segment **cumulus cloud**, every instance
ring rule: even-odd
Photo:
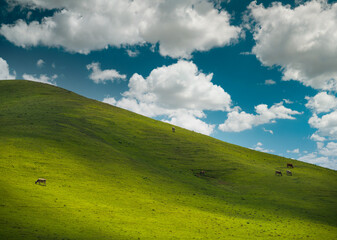
[[[139,55],[139,51],[137,50],[133,50],[127,49],[126,51],[129,57],[135,57]]]
[[[7,62],[7,61],[0,57],[0,80],[9,80],[14,79],[16,78],[16,74],[13,70],[13,73],[10,73],[9,66]]]
[[[313,116],[309,119],[308,123],[312,128],[316,128],[318,130],[309,138],[315,141],[325,141],[328,139],[337,139],[337,97],[326,92],[321,92],[312,97],[305,96],[305,98],[308,102],[305,106],[313,111]]]
[[[318,132],[314,133],[319,137],[311,137],[314,139],[319,139],[323,137],[327,137],[331,139],[337,139],[337,110],[333,111],[333,112],[326,114],[321,117],[320,118],[317,114],[313,114],[313,116],[309,119],[309,123],[312,128],[316,128]]]
[[[322,142],[316,142],[317,148],[318,149],[322,149],[324,147],[324,143]]]
[[[207,75],[199,71],[197,67],[193,62],[180,60],[178,63],[167,66],[160,67],[153,70],[148,77],[144,79],[140,74],[134,74],[131,78],[129,84],[129,91],[123,93],[123,96],[139,100],[140,102],[149,103],[156,103],[159,107],[167,109],[178,109],[180,108],[199,111],[204,110],[230,110],[231,100],[230,95],[223,90],[220,86],[215,85],[211,82],[213,75],[212,73]]]
[[[104,49],[109,46],[119,46],[141,45],[147,42],[154,45],[159,43],[159,51],[161,55],[177,58],[182,57],[189,58],[194,51],[206,51],[212,48],[228,45],[237,39],[242,28],[230,25],[230,15],[224,10],[216,9],[211,1],[187,0],[176,1],[166,0],[141,0],[127,1],[113,0],[109,1],[103,0],[84,0],[80,1],[74,0],[63,1],[35,0],[17,0],[13,3],[32,9],[39,8],[56,10],[52,16],[43,18],[40,22],[36,21],[27,22],[21,19],[12,24],[3,24],[0,29],[0,33],[8,40],[18,46],[24,47],[42,45],[54,47],[62,47],[68,51],[86,54],[94,50]]]
[[[273,150],[266,149],[262,147],[264,145],[260,142],[258,142],[253,149],[257,151],[269,153],[273,153],[275,151]]]
[[[146,78],[136,73],[130,78],[128,86],[128,91],[124,92],[121,99],[112,104],[149,117],[161,117],[166,121],[194,131],[209,135],[213,132],[214,125],[206,123],[200,119],[206,118],[204,111],[207,110],[214,111],[218,110],[223,111],[229,111],[231,108],[231,97],[219,86],[215,85],[211,82],[213,74],[205,74],[198,70],[197,66],[193,62],[181,60],[176,63],[168,66],[159,67],[151,71],[150,75]],[[114,101],[110,98],[106,98],[103,102]]]
[[[326,156],[330,156],[337,157],[337,143],[335,142],[329,142],[325,147],[321,146],[319,149],[319,153],[322,155]]]
[[[268,85],[274,85],[277,83],[275,81],[271,79],[269,79],[265,80],[265,83],[263,84]]]
[[[283,80],[296,80],[302,82],[305,86],[309,86],[316,89],[337,91],[337,26],[336,22],[337,14],[337,3],[328,4],[326,0],[312,0],[293,8],[288,5],[283,5],[279,2],[274,2],[269,8],[265,8],[262,4],[257,5],[256,0],[249,5],[250,15],[256,24],[253,30],[254,37],[256,44],[253,48],[252,51],[264,66],[280,66],[283,72]]]
[[[313,133],[315,134],[312,134],[310,138],[311,140],[319,142],[327,140],[323,137],[322,136],[318,136],[320,135]]]
[[[117,101],[116,102],[115,98],[111,97],[107,97],[102,100],[102,101],[108,104],[112,105],[116,105]]]
[[[297,149],[291,150],[287,150],[287,153],[291,153],[298,154],[300,152],[298,148]]]
[[[86,67],[88,70],[92,70],[91,75],[90,73],[89,78],[95,82],[96,84],[100,83],[104,83],[109,80],[113,82],[114,80],[119,79],[125,79],[127,75],[121,74],[117,71],[113,69],[105,70],[102,71],[100,68],[100,63],[94,62],[92,63],[87,65]]]
[[[325,146],[324,142],[320,141],[321,142],[317,142],[317,151],[312,153],[308,153],[306,152],[305,151],[306,155],[299,157],[298,160],[310,163],[324,167],[337,170],[337,142],[328,142]]]
[[[283,99],[284,103],[289,104],[293,104],[293,101],[292,101],[288,99]]]
[[[333,158],[329,159],[328,157],[324,156],[320,156],[316,153],[318,152],[313,152],[300,157],[300,158],[297,159],[304,162],[310,163],[324,167],[337,170],[337,159],[335,158]]]
[[[295,119],[292,115],[302,114],[299,112],[283,106],[283,102],[275,104],[269,108],[266,104],[262,104],[255,106],[255,110],[256,114],[252,114],[241,111],[237,108],[233,111],[228,113],[226,121],[223,124],[219,125],[219,130],[227,132],[240,132],[245,130],[250,129],[256,126],[268,123],[275,123],[277,119]]]
[[[305,99],[309,101],[307,103],[305,106],[310,109],[316,113],[320,113],[329,112],[334,109],[337,109],[337,97],[336,97],[333,95],[327,94],[327,92],[321,92],[319,93],[313,97],[310,97],[306,96]]]
[[[46,62],[42,59],[39,59],[36,64],[37,66],[41,68],[45,63]]]
[[[213,124],[208,124],[195,116],[192,114],[181,112],[183,113],[177,114],[172,114],[172,117],[168,120],[162,120],[169,123],[175,125],[194,131],[205,134],[205,135],[209,135],[214,131],[215,125]]]
[[[26,74],[23,74],[23,79],[38,82],[45,83],[53,85],[57,85],[56,84],[55,80],[58,76],[55,74],[51,76],[49,76],[45,74],[41,74],[40,76],[28,74],[24,73]]]

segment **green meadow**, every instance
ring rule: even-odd
[[[61,88],[40,83],[19,81],[0,81],[0,239],[129,239],[316,239],[330,240],[337,239],[337,172],[310,164],[256,151],[231,144],[178,127],[172,132],[172,125],[145,117],[107,104],[86,98]],[[292,176],[286,176],[287,163],[293,163]],[[39,178],[47,179],[46,186],[34,183]],[[275,170],[281,170],[284,176],[275,176]],[[204,176],[199,174],[202,170],[206,171]]]

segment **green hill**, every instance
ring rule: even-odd
[[[177,127],[174,134],[169,124],[158,121],[84,97],[63,89],[49,85],[26,81],[0,81],[0,239],[213,239],[337,239],[337,172],[310,164],[255,151],[223,142],[213,138]],[[286,176],[286,163],[293,163],[293,176]],[[46,186],[33,183],[39,178],[47,179]],[[282,170],[283,176],[275,176],[275,170]],[[205,176],[199,174],[204,169]]]

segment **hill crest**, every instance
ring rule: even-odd
[[[238,239],[246,238],[256,239],[305,237],[309,239],[334,239],[336,235],[337,171],[240,147],[200,134],[177,127],[174,134],[171,129],[172,125],[151,119],[98,101],[85,98],[67,90],[49,85],[26,81],[0,81],[0,127],[0,141],[2,148],[0,152],[0,190],[4,193],[0,203],[0,212],[3,217],[0,235],[12,239],[18,238],[35,239],[39,237],[46,239],[95,239],[98,235],[102,239],[168,239],[215,238]],[[275,170],[286,172],[288,163],[294,164],[293,176],[275,176]],[[47,187],[35,186],[34,181],[40,177],[47,178]]]

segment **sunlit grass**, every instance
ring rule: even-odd
[[[48,85],[24,81],[0,81],[0,239],[337,239],[337,175],[335,171],[296,161],[239,147],[199,134],[176,127],[176,132],[172,133],[171,126],[115,107],[82,97],[68,91]],[[293,176],[285,176],[287,162],[294,164]],[[46,186],[33,184],[39,176],[48,180]],[[280,170],[285,174],[281,177],[274,176],[275,170]],[[199,176],[200,169],[206,171],[206,176]]]

